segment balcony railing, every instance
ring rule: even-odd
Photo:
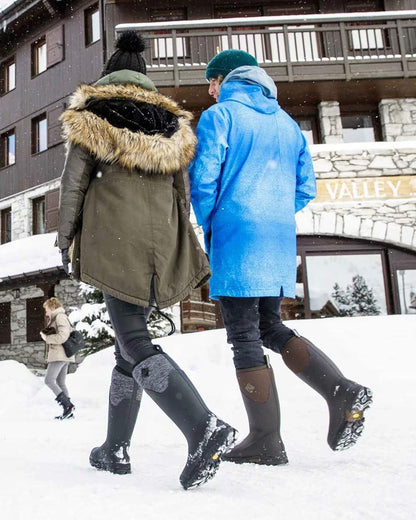
[[[280,17],[263,17],[201,20],[193,21],[122,24],[116,26],[116,32],[134,29],[147,38],[150,44],[146,52],[146,59],[151,78],[160,86],[196,85],[205,82],[203,71],[211,58],[220,51],[228,49],[241,49],[253,54],[273,78],[282,81],[306,81],[328,79],[348,80],[354,78],[404,78],[416,76],[416,10],[400,11]]]

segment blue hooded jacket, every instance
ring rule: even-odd
[[[311,158],[306,141],[297,124],[279,105],[276,99],[277,90],[273,80],[259,67],[243,66],[231,72],[222,83],[218,102],[202,113],[197,129],[198,146],[195,158],[190,169],[192,203],[198,223],[202,226],[211,265],[210,295],[214,300],[221,296],[240,297],[295,296],[296,268],[296,235],[295,214],[316,196],[316,182]]]

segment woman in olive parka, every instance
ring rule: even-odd
[[[129,445],[144,389],[182,431],[188,443],[188,459],[180,478],[182,486],[187,489],[199,486],[214,475],[224,451],[234,442],[235,430],[210,412],[187,376],[159,346],[152,344],[146,324],[153,303],[163,308],[181,300],[194,288],[206,281],[210,275],[209,265],[188,218],[184,175],[193,156],[196,140],[190,126],[191,114],[183,110],[172,100],[158,93],[154,85],[146,75],[146,66],[141,53],[144,49],[144,41],[130,30],[119,37],[116,50],[107,63],[102,78],[93,85],[81,85],[72,96],[69,106],[62,117],[67,147],[67,156],[61,181],[58,243],[65,267],[71,260],[73,276],[102,290],[116,337],[116,365],[113,371],[110,389],[107,438],[103,445],[92,450],[89,463],[96,468],[121,474],[130,472]]]

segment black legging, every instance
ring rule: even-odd
[[[146,307],[129,303],[121,300],[115,297],[104,293],[105,302],[116,337],[115,344],[115,349],[116,365],[127,373],[131,374],[135,365],[150,356],[160,352],[152,343],[147,326],[147,320],[152,311],[152,307]]]
[[[279,353],[288,340],[295,335],[293,331],[282,323],[280,313],[282,298],[278,297],[253,297],[249,298],[233,297],[220,297],[221,310],[227,332],[227,341],[233,345],[232,349],[234,354],[233,360],[236,369],[243,369],[264,365],[264,357],[263,346]]]

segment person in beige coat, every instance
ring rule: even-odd
[[[47,348],[47,355],[46,360],[48,364],[47,371],[45,377],[45,383],[54,393],[56,397],[56,401],[63,407],[63,414],[55,418],[62,419],[72,418],[75,407],[70,400],[66,383],[66,377],[68,370],[69,363],[75,361],[74,356],[70,357],[66,356],[63,344],[68,338],[72,329],[71,325],[62,304],[59,299],[52,297],[45,301],[43,305],[47,322],[47,327],[40,332],[42,339],[46,342]]]

